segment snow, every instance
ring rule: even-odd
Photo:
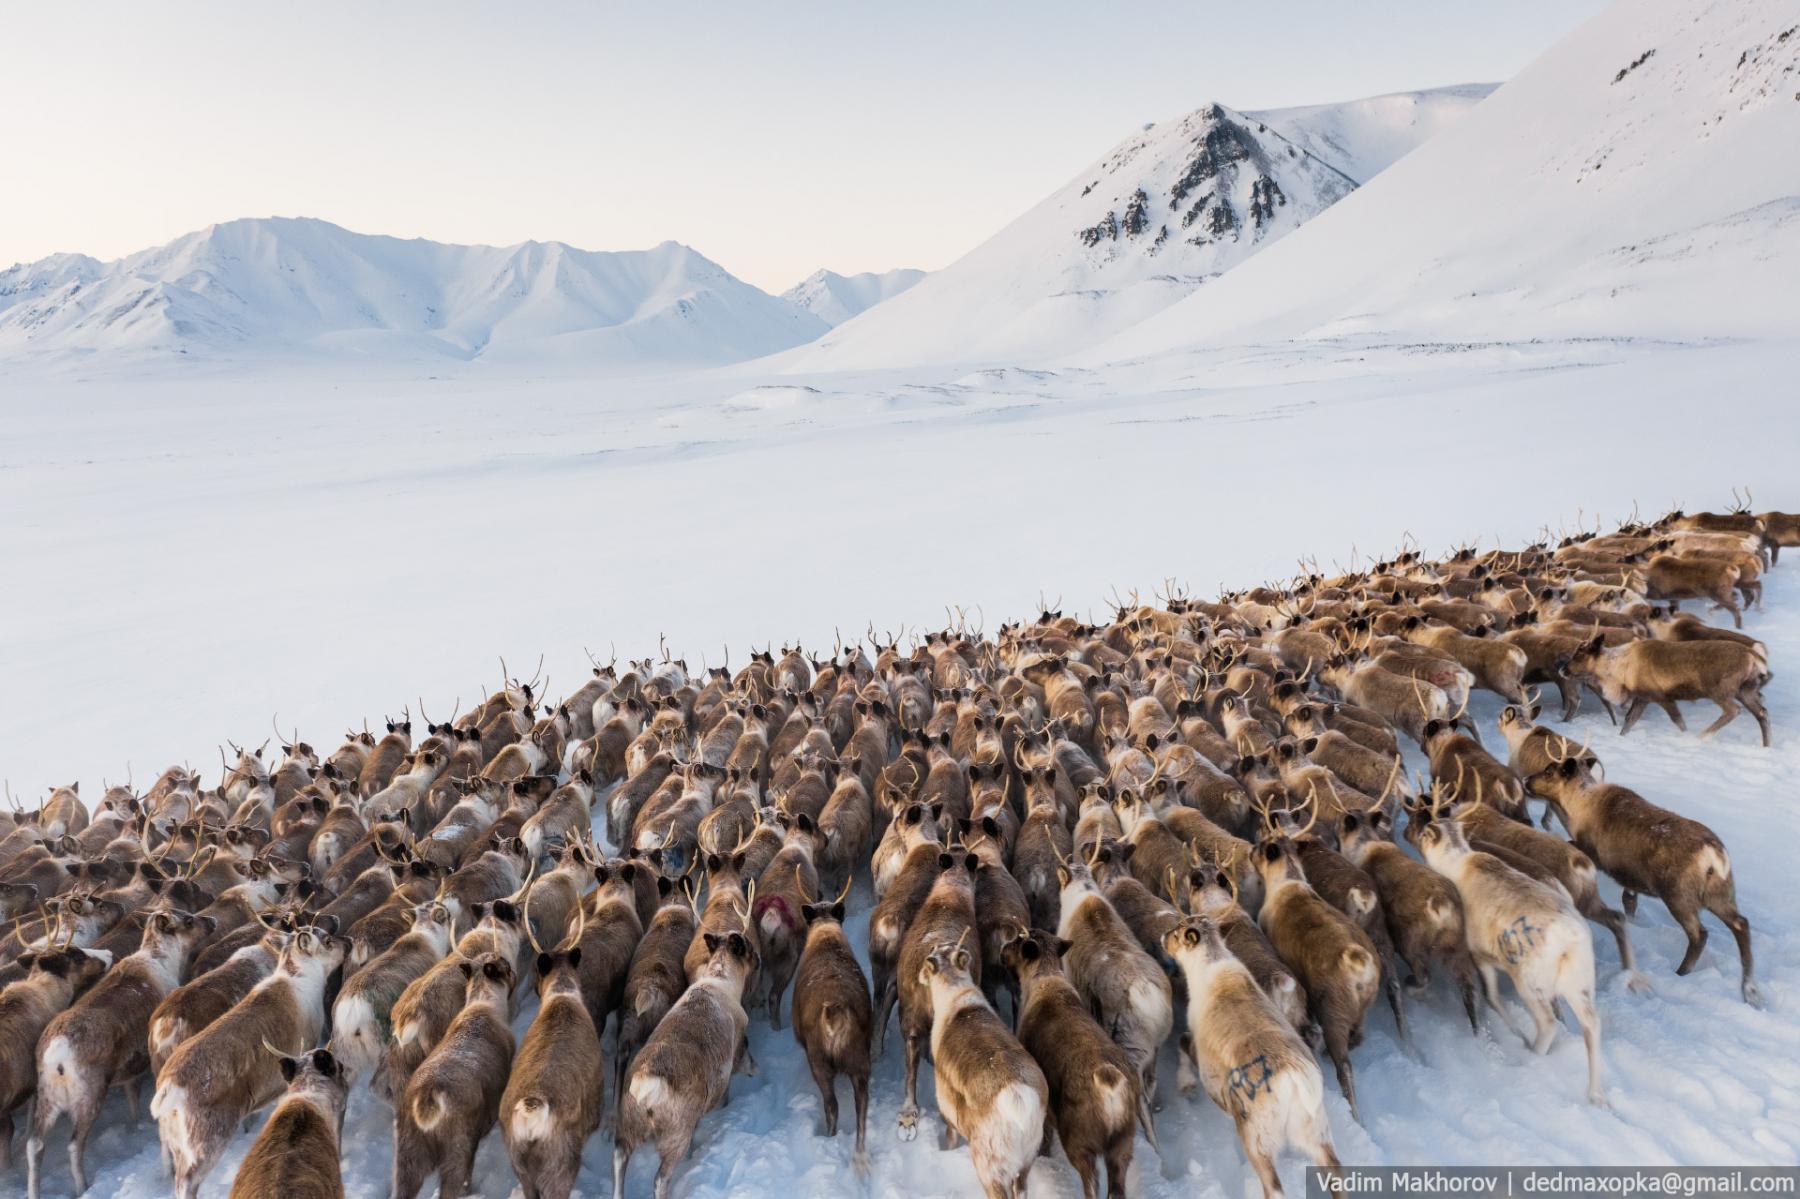
[[[924,278],[926,272],[909,268],[898,268],[881,273],[867,272],[847,276],[825,269],[819,270],[781,294],[782,298],[813,313],[833,327],[906,290]]]
[[[647,653],[661,631],[692,661],[791,637],[828,646],[833,632],[941,623],[944,602],[982,606],[989,625],[1035,608],[1040,590],[1078,610],[1172,575],[1199,589],[1290,574],[1300,554],[1329,561],[1391,546],[1408,530],[1429,547],[1533,538],[1539,526],[1711,501],[1748,482],[1762,506],[1800,507],[1787,466],[1800,450],[1788,408],[1794,345],[1567,342],[1480,346],[1325,343],[1224,352],[1111,371],[997,371],[935,381],[876,375],[807,384],[698,374],[644,381],[370,382],[308,378],[39,384],[0,406],[0,555],[15,568],[0,632],[6,764],[15,792],[154,772],[181,757],[205,768],[220,737],[259,740],[273,714],[315,740],[424,696],[435,718],[498,677],[493,656],[547,657],[553,695],[580,682],[587,648]],[[1382,1008],[1355,1056],[1366,1124],[1356,1125],[1331,1085],[1327,1110],[1346,1162],[1800,1163],[1800,1039],[1790,1013],[1800,988],[1800,914],[1785,875],[1800,819],[1780,788],[1800,759],[1800,623],[1800,595],[1784,562],[1748,626],[1771,647],[1774,749],[1761,749],[1747,720],[1705,744],[1653,717],[1625,740],[1582,718],[1612,777],[1714,827],[1730,850],[1771,1010],[1739,1003],[1731,941],[1718,932],[1694,975],[1673,976],[1684,940],[1660,905],[1645,903],[1632,932],[1656,995],[1627,993],[1608,938],[1598,941],[1609,1112],[1586,1107],[1578,1037],[1538,1060],[1502,1031],[1471,1039],[1449,992],[1437,989],[1413,1015],[1419,1055],[1403,1052]],[[849,1137],[818,1138],[819,1102],[792,1036],[752,1024],[758,1076],[733,1080],[731,1105],[705,1119],[678,1194],[840,1193],[850,1185]],[[1255,1186],[1222,1113],[1168,1092],[1159,1122],[1164,1159],[1139,1142],[1132,1196],[1252,1196]],[[894,1138],[902,1056],[895,1047],[877,1067],[867,1193],[882,1196],[965,1194],[974,1181],[967,1153]],[[164,1193],[151,1128],[130,1127],[115,1096],[90,1147],[98,1193],[140,1199]],[[359,1091],[345,1128],[350,1196],[385,1195],[391,1141],[387,1111]],[[1732,425],[1668,429],[1702,389],[1734,396]],[[479,1156],[480,1194],[503,1197],[513,1185],[498,1137]],[[1061,1156],[1036,1167],[1031,1195],[1079,1193]],[[580,1193],[609,1193],[605,1134],[590,1142]],[[853,942],[866,955],[867,882],[852,897]],[[46,1197],[68,1195],[62,1153],[51,1146]],[[246,1133],[202,1193],[222,1199]],[[647,1193],[654,1154],[633,1162],[629,1192]],[[1737,428],[1763,431],[1749,455]],[[1491,696],[1474,709],[1492,730]]]
[[[780,360],[800,372],[876,369],[922,363],[1014,361],[1071,354],[1158,312],[1292,232],[1424,139],[1451,126],[1485,94],[1485,85],[1467,85],[1298,109],[1244,114],[1215,103],[1135,132],[1061,188],[970,252],[910,290]],[[1129,227],[1135,196],[1141,192],[1142,228]]]
[[[1676,337],[1790,335],[1800,327],[1800,294],[1791,286],[1800,240],[1794,209],[1800,192],[1800,16],[1786,0],[1646,0],[1612,5],[1474,108],[1450,136],[1435,138],[1301,231],[1206,289],[1081,356],[1085,362],[1129,358],[1207,343],[1358,334],[1432,338],[1631,335]]]
[[[825,330],[824,322],[731,276],[716,264],[674,241],[640,252],[590,252],[554,242],[505,247],[463,246],[354,233],[321,220],[272,218],[218,224],[109,264],[70,254],[0,271],[0,360],[100,362],[134,369],[178,353],[252,363],[264,358],[320,357],[370,361],[574,362],[587,369],[612,370],[737,361],[797,345]]]

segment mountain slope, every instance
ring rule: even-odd
[[[1791,284],[1800,266],[1800,11],[1789,0],[1619,0],[1496,92],[1447,137],[1432,141],[1292,238],[1210,287],[1081,357],[1087,360],[1133,357],[1200,344],[1308,336],[1367,335],[1469,339],[1587,336],[1736,336],[1800,331],[1800,297]]]
[[[976,249],[910,290],[780,360],[783,367],[799,370],[861,369],[924,362],[974,362],[1059,353],[1089,345],[1158,311],[1291,232],[1353,191],[1364,177],[1477,104],[1486,89],[1472,86],[1303,109],[1246,114],[1215,104],[1140,131]]]
[[[926,272],[917,269],[899,268],[882,273],[864,272],[849,277],[823,268],[781,294],[781,298],[813,313],[834,327],[910,288],[925,277]]]
[[[530,242],[510,247],[463,246],[354,233],[320,220],[275,218],[228,221],[108,264],[80,255],[60,255],[0,272],[0,357],[145,351],[211,354],[339,354],[466,359],[519,356],[571,358],[600,367],[689,362],[727,362],[769,353],[812,339],[826,327],[823,321],[745,283],[687,247],[670,241],[646,251],[591,253],[559,243]]]

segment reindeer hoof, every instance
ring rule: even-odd
[[[899,1112],[897,1134],[899,1140],[904,1143],[909,1143],[917,1139],[918,1133],[918,1108],[904,1108]]]
[[[1754,982],[1746,980],[1742,986],[1741,992],[1743,1000],[1752,1007],[1761,1010],[1765,1007],[1765,999],[1760,990]]]
[[[1634,970],[1626,973],[1625,979],[1628,990],[1636,994],[1645,995],[1654,994],[1654,988],[1650,979],[1641,972]]]

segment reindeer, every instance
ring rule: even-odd
[[[0,1151],[0,1161],[10,1167],[14,1132],[13,1113],[32,1093],[39,1081],[36,1048],[46,1027],[102,976],[111,964],[109,957],[67,944],[27,951],[20,959],[24,976],[0,989]]]
[[[755,1073],[745,1034],[748,1019],[742,1004],[744,992],[757,967],[757,949],[745,932],[751,922],[745,907],[740,931],[704,933],[708,958],[689,986],[634,1059],[620,1101],[613,1161],[613,1195],[625,1199],[624,1176],[633,1152],[646,1141],[655,1141],[661,1161],[654,1188],[657,1199],[666,1199],[675,1170],[687,1156],[699,1119],[724,1099],[733,1072]]]
[[[1082,1182],[1084,1199],[1098,1196],[1098,1160],[1104,1157],[1108,1196],[1122,1199],[1133,1152],[1134,1129],[1140,1124],[1154,1147],[1155,1139],[1148,1102],[1136,1065],[1125,1050],[1100,1027],[1062,967],[1065,942],[1043,931],[1025,932],[1008,943],[1002,959],[1019,980],[1022,996],[1016,1035],[1045,1075],[1052,1120],[1065,1151]]]
[[[1747,708],[1759,724],[1764,748],[1770,744],[1770,727],[1760,691],[1772,676],[1765,663],[1748,647],[1725,641],[1674,642],[1642,639],[1610,650],[1597,636],[1569,659],[1568,672],[1599,690],[1610,703],[1627,706],[1620,734],[1628,734],[1650,702],[1662,707],[1678,729],[1687,728],[1676,703],[1707,698],[1721,709],[1720,717],[1701,734],[1708,738]]]
[[[1321,1169],[1340,1172],[1325,1111],[1322,1074],[1303,1040],[1229,947],[1217,924],[1204,915],[1188,919],[1167,933],[1163,948],[1182,970],[1189,997],[1189,1032],[1184,1041],[1211,1100],[1234,1119],[1241,1144],[1268,1199],[1284,1194],[1275,1166],[1276,1154],[1289,1146],[1308,1154]]]
[[[1473,1033],[1480,1035],[1475,993],[1476,967],[1467,947],[1461,904],[1456,890],[1448,880],[1406,854],[1393,840],[1393,820],[1379,804],[1363,813],[1346,813],[1338,822],[1338,837],[1343,854],[1373,881],[1379,894],[1381,915],[1395,951],[1408,968],[1407,988],[1417,994],[1429,985],[1433,963],[1443,966],[1457,988]]]
[[[1463,904],[1469,947],[1482,977],[1488,1003],[1537,1054],[1547,1054],[1557,1030],[1554,1002],[1559,998],[1569,1004],[1581,1028],[1588,1055],[1588,1099],[1597,1106],[1607,1106],[1600,1082],[1600,1026],[1593,999],[1595,977],[1592,942],[1586,925],[1565,891],[1535,881],[1489,854],[1471,848],[1456,820],[1433,820],[1421,829],[1417,841],[1428,865],[1454,882]],[[1527,1035],[1500,1002],[1497,977],[1505,969],[1536,1024],[1536,1037]]]
[[[513,963],[500,955],[488,954],[459,964],[466,982],[465,1005],[436,1047],[412,1075],[395,1111],[392,1199],[414,1199],[428,1176],[437,1173],[441,1199],[459,1199],[469,1191],[477,1146],[496,1122],[514,1051],[509,999],[514,981]]]
[[[902,1141],[915,1140],[920,1109],[917,1100],[917,1076],[921,1055],[931,1040],[933,1011],[929,984],[922,973],[922,964],[935,945],[952,940],[965,939],[977,929],[974,877],[981,860],[970,852],[948,848],[936,857],[937,872],[921,904],[904,930],[900,941],[896,982],[900,1011],[900,1023],[906,1057],[905,1101],[898,1115],[898,1135]],[[981,965],[978,957],[973,967],[975,981],[979,986]],[[879,1008],[878,1019],[885,1024],[886,1002]],[[883,972],[877,962],[878,981]]]
[[[267,1045],[295,1054],[315,1044],[324,1025],[326,982],[344,961],[348,944],[323,929],[309,926],[287,937],[274,970],[222,1017],[180,1044],[162,1068],[149,1112],[158,1122],[163,1148],[172,1163],[177,1199],[194,1199],[233,1131],[249,1114],[281,1092],[283,1081]]]
[[[293,1056],[271,1049],[277,1056],[279,1072],[288,1085],[234,1177],[229,1199],[343,1199],[344,1191],[340,1171],[340,1137],[350,1081],[327,1048]]]
[[[865,1161],[873,1015],[869,983],[856,960],[842,927],[849,879],[835,900],[806,904],[801,911],[807,923],[807,936],[794,976],[793,1032],[805,1055],[823,1104],[825,1135],[836,1137],[838,1124],[837,1075],[847,1075],[852,1086],[856,1118],[855,1156],[859,1164]]]
[[[1050,1104],[1048,1081],[1034,1060],[998,1019],[971,975],[972,958],[960,943],[936,942],[919,963],[917,983],[929,991],[931,1045],[939,1108],[946,1124],[945,1148],[953,1148],[958,1138],[968,1140],[977,1175],[989,1199],[1015,1199],[1022,1194],[1031,1165],[1047,1141]]]
[[[490,955],[513,963],[519,960],[526,944],[527,917],[522,903],[504,898],[478,906],[476,925],[461,937],[453,951],[412,982],[393,1004],[390,1019],[393,1034],[372,1085],[377,1094],[397,1104],[403,1099],[413,1074],[437,1047],[465,1005],[468,980],[461,967]]]
[[[347,979],[339,992],[332,1013],[332,1026],[339,1062],[351,1080],[374,1073],[391,1034],[390,1015],[395,1002],[407,987],[449,952],[457,910],[452,904],[433,900],[408,910],[409,930],[379,955],[374,957]]]
[[[402,766],[403,761],[412,750],[410,712],[408,711],[400,722],[386,719],[386,735],[368,747],[365,759],[357,776],[357,791],[365,799],[374,795],[386,787]]]
[[[628,1064],[686,989],[689,981],[684,959],[698,928],[699,914],[696,896],[684,880],[679,888],[666,876],[657,879],[661,902],[633,951],[621,998],[615,1054],[615,1095],[622,1095]]]
[[[1097,854],[1091,859],[1071,858],[1060,865],[1061,907],[1057,936],[1070,944],[1061,955],[1071,982],[1093,1008],[1105,1030],[1125,1050],[1141,1080],[1142,1093],[1152,1102],[1155,1094],[1157,1053],[1173,1027],[1172,994],[1167,976],[1143,948],[1095,882],[1092,871]]]
[[[1253,859],[1264,883],[1264,897],[1258,921],[1273,947],[1306,989],[1311,1017],[1320,1027],[1341,1088],[1355,1118],[1359,1119],[1350,1053],[1362,1040],[1362,1023],[1380,985],[1381,965],[1376,947],[1361,926],[1327,902],[1309,884],[1294,844],[1276,837],[1258,844]]]
[[[1582,757],[1572,755],[1541,771],[1533,780],[1570,833],[1572,841],[1623,888],[1622,901],[1627,915],[1634,914],[1639,892],[1660,898],[1688,937],[1688,948],[1676,972],[1683,976],[1693,969],[1708,939],[1699,914],[1710,910],[1735,936],[1742,967],[1740,990],[1744,1001],[1759,1008],[1763,1000],[1754,982],[1749,921],[1738,912],[1730,860],[1720,839],[1704,825],[1654,805],[1629,788],[1595,780]]]
[[[107,1092],[116,1083],[123,1083],[134,1119],[138,1111],[137,1083],[148,1066],[147,1041],[149,1020],[154,1009],[181,981],[198,943],[213,930],[209,919],[171,910],[153,911],[145,922],[140,950],[120,960],[94,986],[48,1024],[37,1044],[38,1089],[27,1147],[29,1199],[38,1199],[45,1138],[61,1117],[67,1114],[73,1125],[68,1154],[77,1195],[89,1189],[84,1160],[86,1143]]]
[[[564,941],[549,952],[535,945],[540,1006],[519,1051],[500,1103],[499,1120],[512,1165],[527,1199],[568,1199],[578,1172],[584,1143],[599,1125],[604,1105],[604,1074],[599,1035],[581,990],[580,966],[584,913]]]

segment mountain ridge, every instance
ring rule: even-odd
[[[637,251],[588,251],[560,242],[528,241],[504,247],[454,244],[355,232],[318,218],[267,217],[217,223],[108,263],[81,254],[62,254],[0,271],[0,356],[107,353],[288,354],[346,353],[469,360],[499,355],[576,356],[602,366],[735,362],[799,344],[825,330],[825,322],[732,276],[716,263],[675,240]]]

